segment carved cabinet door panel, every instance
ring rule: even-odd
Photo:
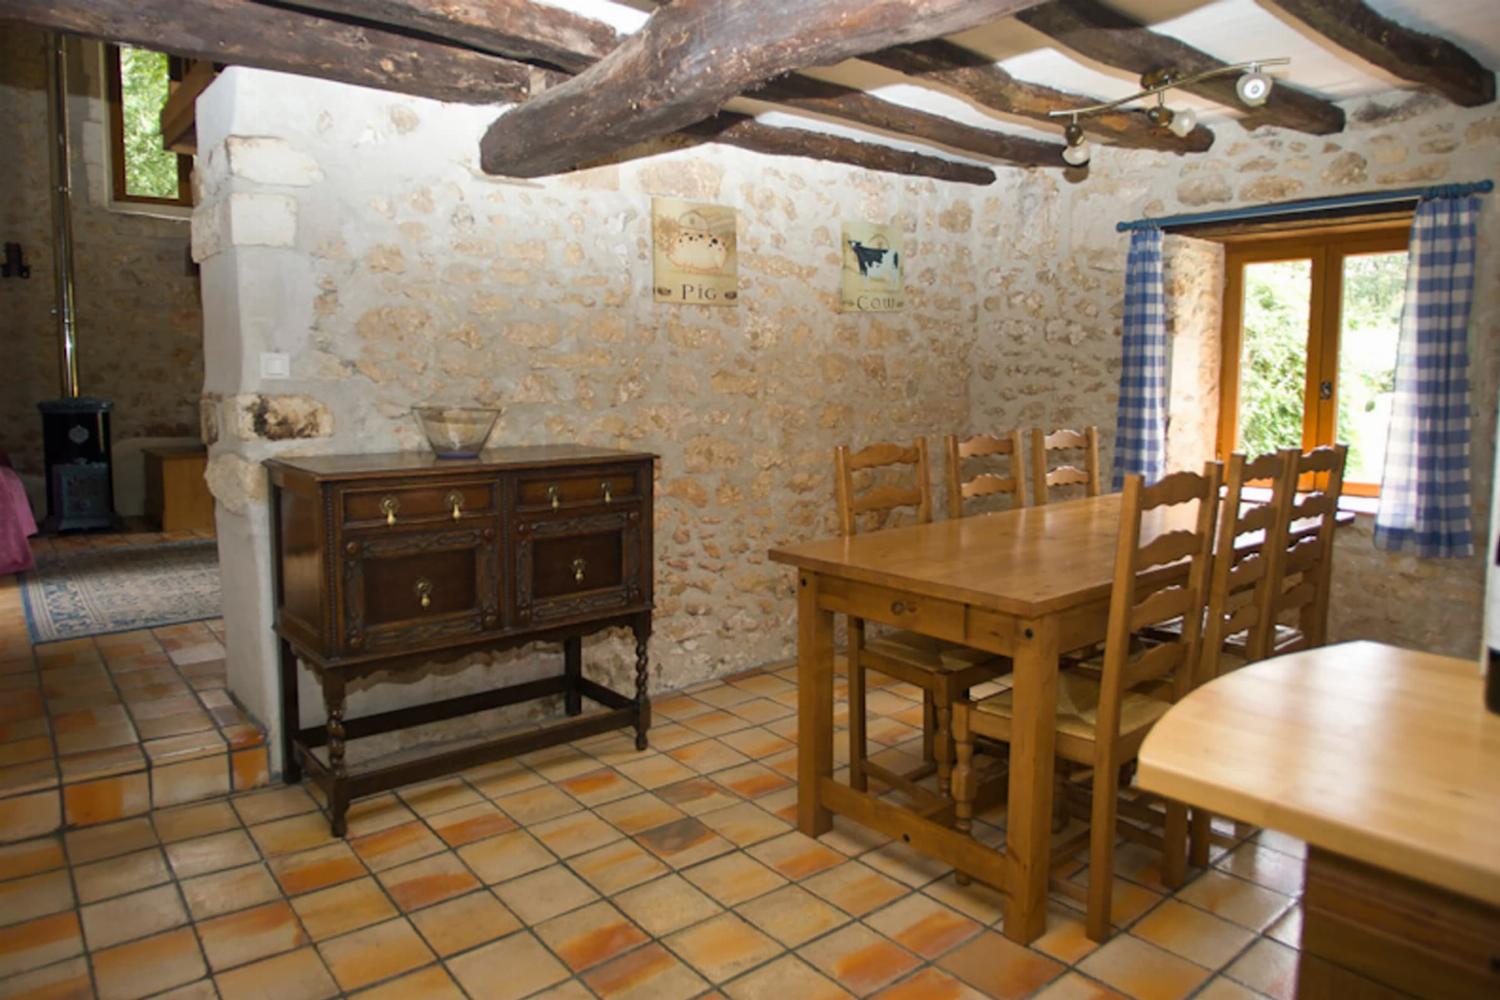
[[[477,526],[447,530],[358,532],[345,535],[341,594],[343,651],[355,654],[399,647],[415,647],[499,629],[501,604],[497,545],[493,526]]]
[[[517,519],[515,540],[516,621],[520,627],[539,626],[642,604],[641,506],[633,503],[619,505],[616,509],[565,516],[533,516]]]

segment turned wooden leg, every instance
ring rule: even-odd
[[[868,791],[868,782],[865,767],[867,747],[866,724],[866,695],[864,670],[860,658],[865,633],[863,620],[851,618],[848,624],[848,644],[846,657],[848,701],[848,722],[850,746],[849,777],[850,786],[857,791]]]
[[[1189,863],[1195,867],[1204,868],[1208,867],[1211,844],[1211,813],[1195,806],[1191,811],[1189,823]]]
[[[951,774],[951,790],[955,805],[955,829],[962,834],[972,835],[974,806],[977,793],[977,782],[973,767],[974,745],[970,714],[971,707],[966,700],[954,704],[951,711],[952,733],[956,762]],[[970,882],[969,876],[961,871],[955,871],[955,878],[958,884],[965,885]]]
[[[301,727],[298,682],[298,664],[295,652],[288,640],[282,639],[279,643],[279,673],[281,689],[281,726],[280,739],[282,776],[285,783],[298,783],[302,776],[301,767],[294,745],[296,734]]]
[[[335,837],[344,837],[347,831],[347,812],[349,801],[348,780],[345,759],[346,750],[344,721],[346,697],[344,677],[336,671],[327,671],[322,678],[326,714],[327,745],[332,784],[329,794],[329,804],[331,831]]]
[[[1090,840],[1090,868],[1086,923],[1086,934],[1092,941],[1103,942],[1109,938],[1112,897],[1113,857],[1116,828],[1118,766],[1111,760],[1106,760],[1094,769],[1093,781]]]
[[[933,763],[937,761],[936,742],[936,734],[939,723],[937,718],[936,703],[933,691],[929,689],[924,691],[923,698],[923,751],[924,763]]]
[[[950,784],[953,762],[950,750],[952,746],[951,729],[952,705],[945,699],[938,697],[935,701],[936,724],[933,741],[937,764],[938,793],[945,796],[950,794]]]
[[[582,713],[582,697],[580,687],[582,675],[582,637],[575,636],[564,640],[563,644],[564,658],[564,685],[565,713],[569,716],[576,716]]]
[[[649,619],[632,626],[636,641],[635,651],[636,655],[635,674],[636,692],[635,699],[637,710],[636,737],[636,749],[641,752],[648,748],[647,732],[651,721],[651,712],[648,694],[648,642],[650,629]]]
[[[1163,881],[1166,886],[1176,889],[1182,886],[1186,880],[1188,823],[1188,810],[1186,805],[1169,799],[1165,803]]]

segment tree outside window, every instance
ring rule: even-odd
[[[113,155],[113,197],[118,201],[191,206],[191,158],[165,149],[161,131],[161,115],[179,73],[176,61],[164,54],[138,48],[109,46],[106,51]]]

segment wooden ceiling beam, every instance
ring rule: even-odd
[[[1005,113],[1061,125],[1062,121],[1048,116],[1049,111],[1066,108],[1079,108],[1102,103],[1098,99],[1019,80],[982,55],[945,40],[936,39],[877,51],[859,58],[913,77],[942,84],[984,106]],[[1179,153],[1207,151],[1213,144],[1215,134],[1206,127],[1198,126],[1183,139],[1152,125],[1138,112],[1114,111],[1079,119],[1085,131],[1106,144]]]
[[[1138,22],[1093,0],[1053,0],[1015,14],[1021,21],[1090,59],[1140,75],[1169,66],[1185,75],[1224,67],[1225,63],[1174,38],[1153,32]],[[1246,129],[1268,125],[1319,135],[1342,131],[1345,117],[1339,106],[1278,80],[1265,106],[1250,109],[1240,122]],[[1186,85],[1180,89],[1231,107],[1241,107],[1235,91],[1235,77],[1224,76]]]
[[[548,90],[496,120],[481,141],[481,167],[491,174],[531,177],[554,173],[685,127],[716,114],[728,100],[769,79],[806,66],[834,63],[872,50],[960,31],[1017,12],[1038,0],[678,0],[657,10],[639,31],[627,37],[613,52],[569,81]]]
[[[1270,0],[1275,5],[1291,17],[1346,50],[1402,79],[1432,88],[1460,106],[1476,106],[1492,102],[1496,96],[1495,75],[1465,50],[1445,39],[1405,27],[1371,9],[1363,0]]]
[[[239,0],[94,0],[66,3],[55,0],[0,0],[0,20],[12,20],[38,27],[162,51],[180,56],[330,79],[351,84],[455,102],[479,103],[520,101],[527,96],[532,68],[524,63],[422,39]]]
[[[724,143],[763,154],[806,157],[874,170],[968,184],[987,185],[995,181],[995,173],[990,168],[799,128],[763,125],[749,116],[731,112],[721,112],[715,116],[692,124],[678,131],[673,138],[684,137],[690,141]]]
[[[898,105],[853,88],[804,76],[795,75],[772,81],[745,93],[745,97],[901,134],[907,137],[1026,166],[1062,167],[1062,144],[967,125],[949,118]]]
[[[296,8],[344,18],[353,18],[379,26],[394,26],[420,32],[486,52],[517,59],[545,62],[575,73],[606,55],[618,45],[621,37],[608,25],[559,8],[522,0],[261,0],[282,7]]]

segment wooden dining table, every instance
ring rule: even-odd
[[[1368,642],[1352,642],[1274,657],[1224,675],[1190,693],[1159,720],[1140,749],[1138,780],[1141,787],[1220,814],[1286,833],[1307,843],[1298,988],[1299,997],[1500,997],[1500,717],[1485,710],[1477,663]]]
[[[798,569],[799,828],[812,837],[828,832],[835,812],[883,832],[1007,893],[1003,933],[1019,943],[1031,942],[1045,930],[1053,788],[1056,703],[1060,654],[1101,641],[1105,634],[1122,497],[1114,494],[778,547],[769,558]],[[1014,736],[1010,750],[1005,848],[1002,853],[989,848],[944,823],[871,792],[860,792],[833,777],[835,614],[883,623],[1013,658]],[[1175,528],[1190,527],[1192,511],[1180,508],[1146,513],[1142,526],[1142,543]]]

